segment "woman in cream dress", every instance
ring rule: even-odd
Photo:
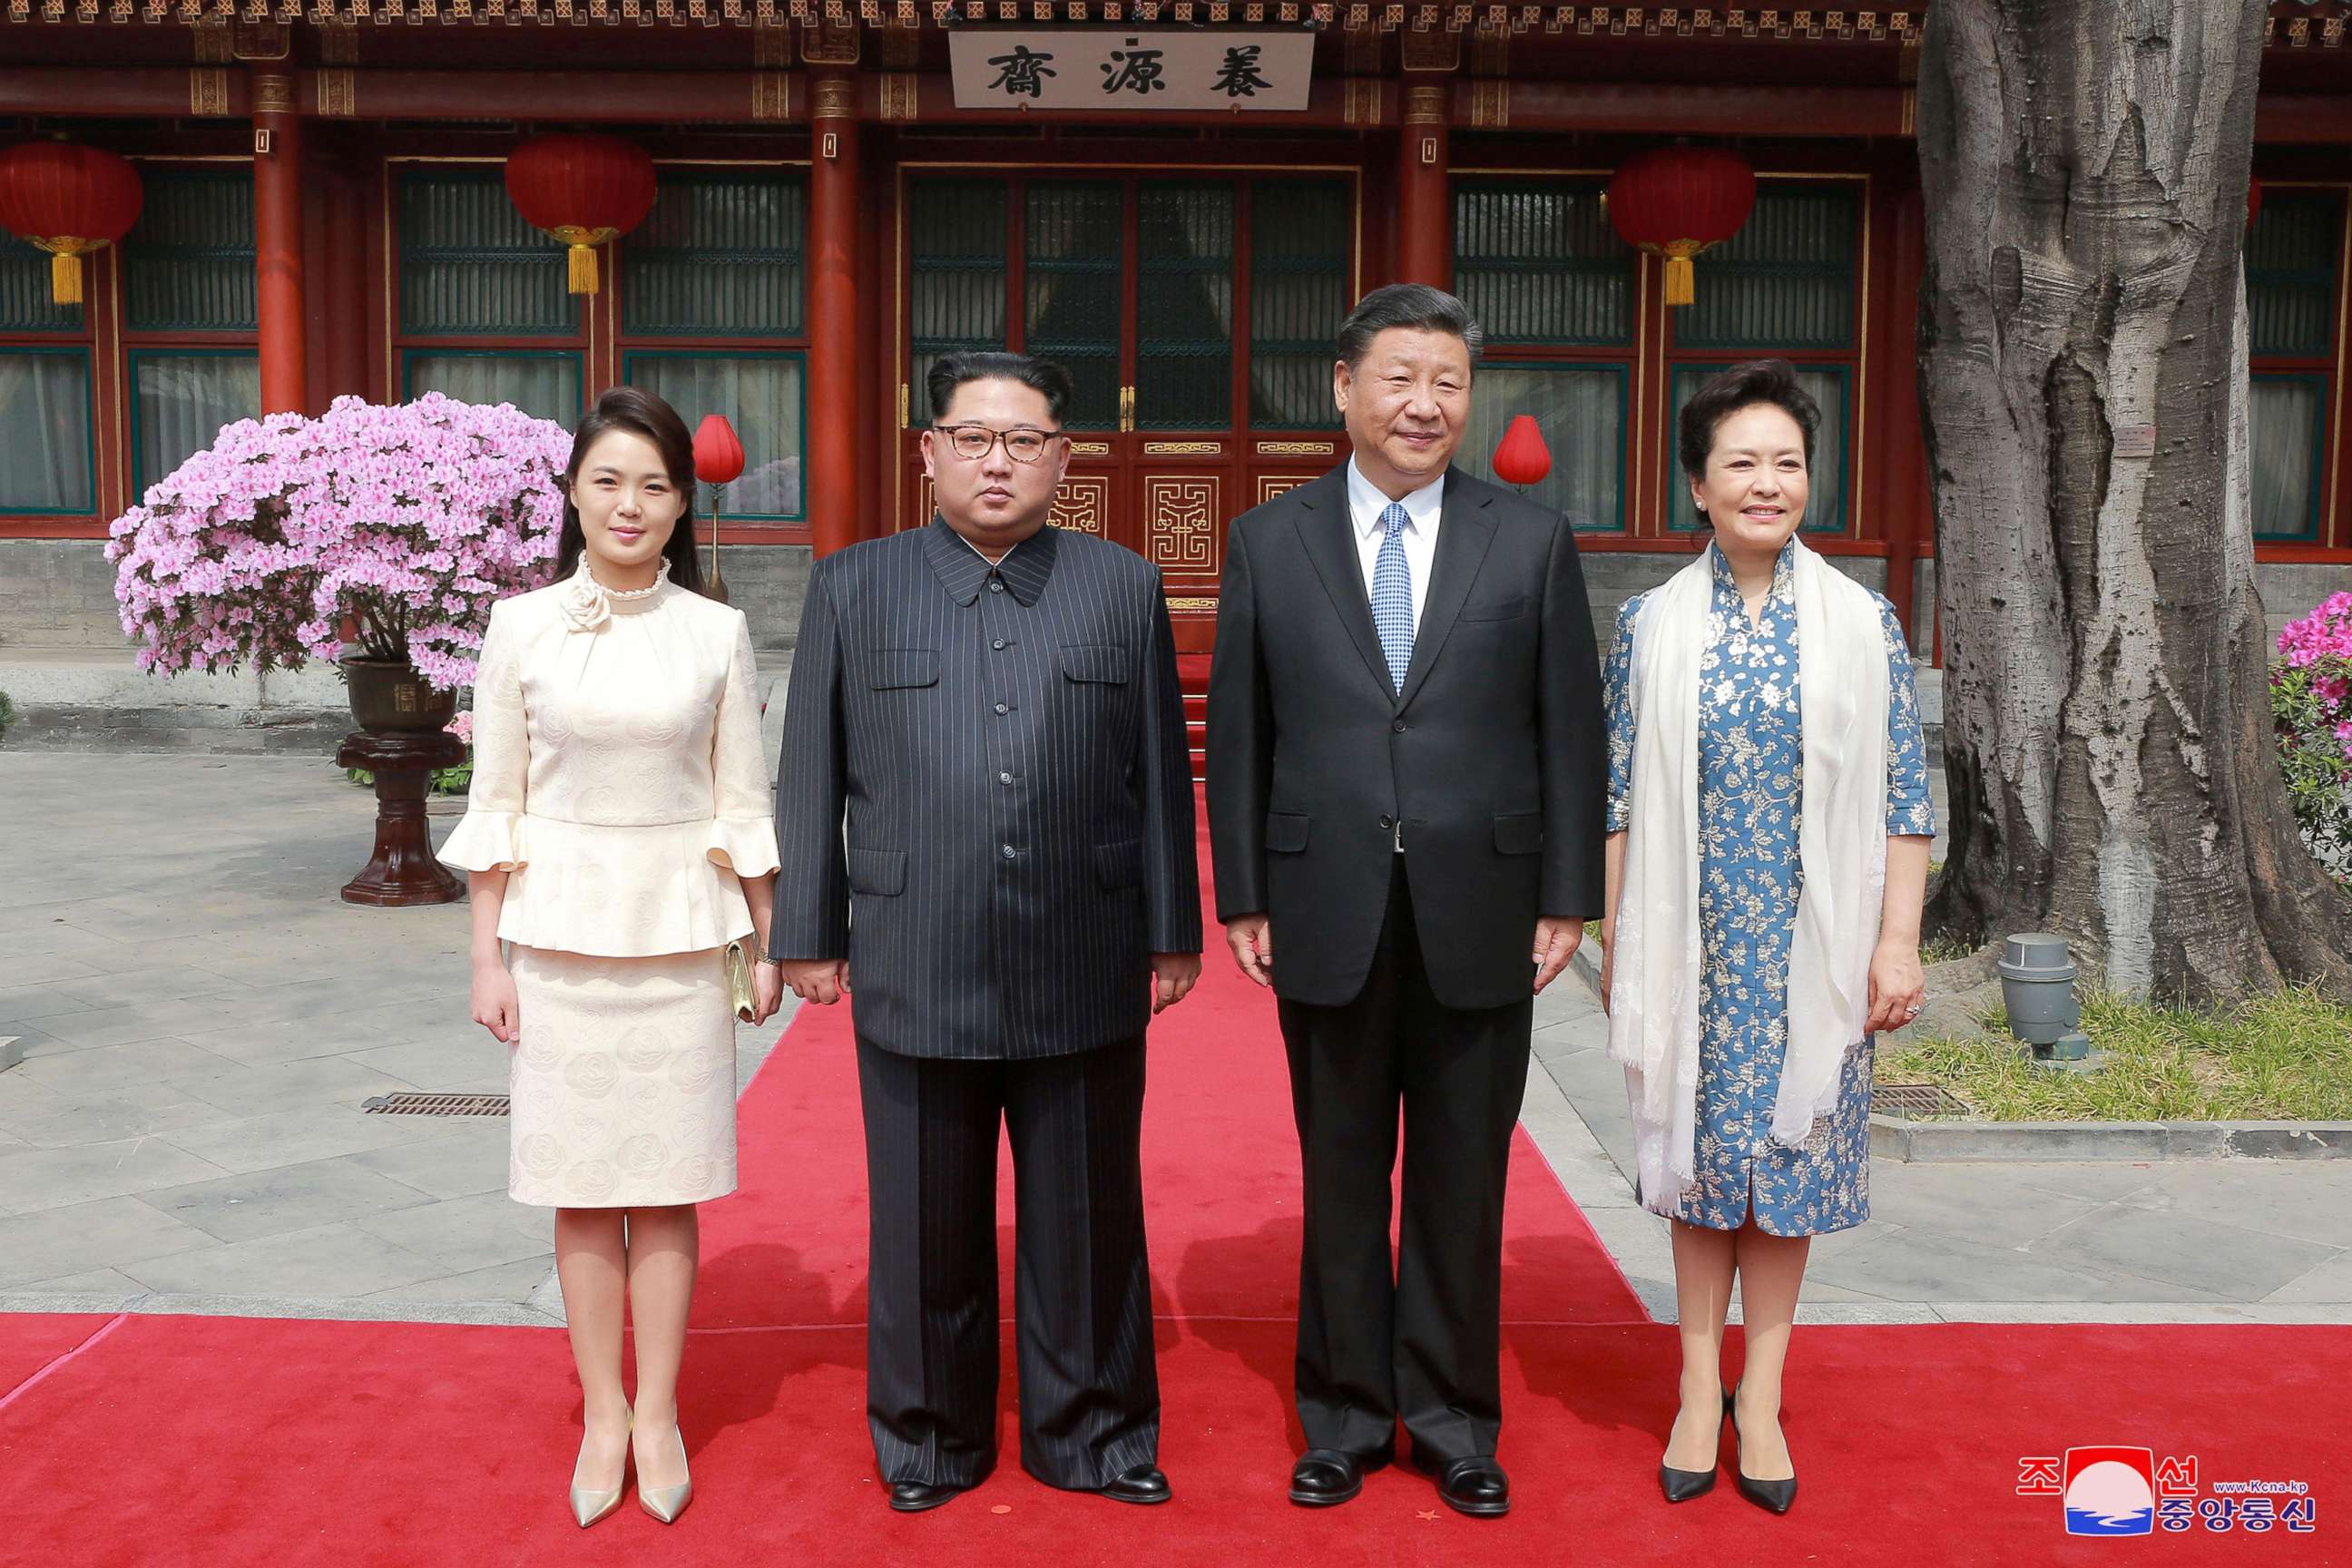
[[[474,1017],[510,1047],[512,1197],[555,1209],[555,1250],[586,1426],[569,1499],[583,1528],[618,1506],[633,1456],[644,1510],[668,1523],[691,1496],[675,1394],[698,1258],[697,1205],[736,1187],[734,1022],[722,952],[732,939],[755,936],[763,953],[778,863],[761,747],[751,647],[743,614],[700,595],[693,544],[691,441],[679,416],[657,396],[616,387],[581,423],[571,457],[556,582],[497,605],[484,641],[475,690],[474,771],[467,812],[439,854],[470,873]],[[755,1022],[773,1015],[782,992],[777,968],[762,961],[753,971]],[[635,1314],[636,1378],[633,1410],[623,1380],[624,1307]]]

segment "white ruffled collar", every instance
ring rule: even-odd
[[[596,581],[584,552],[575,572],[561,591],[561,610],[570,630],[593,632],[609,622],[616,607],[631,608],[659,597],[670,586],[669,563],[666,559],[659,563],[656,582],[644,589],[614,590]]]

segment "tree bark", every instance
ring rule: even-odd
[[[2216,1002],[2305,980],[2352,995],[2352,910],[2301,846],[2276,761],[2266,689],[2269,639],[2253,578],[2242,248],[2263,7],[2204,0],[1937,0],[1928,12],[1917,118],[1929,253],[1919,318],[1919,372],[1937,537],[1952,846],[1930,905],[1930,925],[1983,941],[2030,929],[2062,932],[2113,991]]]

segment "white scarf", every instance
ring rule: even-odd
[[[1701,995],[1699,770],[1700,668],[1708,633],[1716,551],[1712,547],[1645,599],[1633,623],[1629,698],[1636,731],[1631,776],[1631,813],[1613,936],[1609,1055],[1626,1068],[1643,1204],[1663,1214],[1677,1210],[1694,1179]],[[1887,729],[1890,691],[1882,622],[1874,596],[1796,541],[1792,585],[1798,634],[1803,764],[1799,854],[1803,876],[1787,978],[1788,1041],[1769,1130],[1776,1143],[1797,1147],[1837,1101],[1845,1054],[1863,1039],[1868,1014],[1868,973],[1879,927],[1885,873]]]

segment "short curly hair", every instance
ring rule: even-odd
[[[1683,406],[1678,425],[1678,458],[1685,473],[1695,480],[1703,479],[1720,424],[1741,409],[1767,404],[1785,411],[1801,428],[1808,471],[1812,466],[1821,415],[1817,402],[1803,389],[1793,365],[1784,358],[1753,360],[1732,365],[1708,380]]]

